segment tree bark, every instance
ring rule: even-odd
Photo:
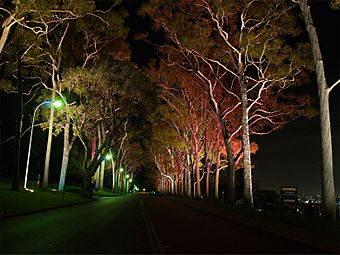
[[[95,189],[98,190],[100,189],[100,177],[101,169],[101,165],[99,165],[97,170],[95,174],[96,178],[94,179],[96,180],[95,185]],[[101,133],[99,125],[97,128],[98,138],[98,146],[99,148],[102,144],[102,140]],[[100,155],[99,153],[98,158]]]
[[[209,195],[210,181],[210,171],[209,167],[206,166],[206,188],[205,186],[206,190],[206,199],[209,199]]]
[[[222,130],[223,140],[226,147],[226,149],[228,156],[228,184],[227,191],[226,202],[230,204],[234,204],[235,194],[235,179],[234,160],[234,156],[232,150],[231,145],[229,141],[229,136],[223,120],[221,116],[215,111],[215,113],[217,117],[220,124]]]
[[[50,157],[51,150],[52,144],[53,122],[54,124],[54,113],[55,109],[53,105],[52,104],[50,109],[49,127],[48,138],[46,151],[45,158],[44,174],[42,188],[44,190],[46,190],[48,186],[49,171]],[[57,89],[56,81],[56,77],[55,68],[56,64],[55,62],[53,66],[52,64],[52,86],[53,86],[52,90],[51,101],[54,102],[56,97],[56,87]]]
[[[196,193],[194,194],[196,198],[201,198],[201,189],[200,176],[199,159],[198,141],[197,140],[196,134],[194,132],[193,137],[194,141],[195,157],[195,168],[196,186]]]
[[[248,102],[247,93],[247,89],[242,79],[240,83],[242,106],[242,133],[243,155],[243,159],[244,175],[243,180],[244,184],[243,197],[243,202],[248,206],[253,207],[252,181],[251,164],[251,152],[250,148],[249,127]]]
[[[64,129],[64,143],[63,150],[62,163],[60,175],[58,190],[61,191],[63,191],[65,187],[66,172],[67,170],[69,158],[70,146],[69,138],[70,126],[70,118],[68,114],[66,114],[66,121]]]
[[[320,113],[320,118],[322,150],[322,203],[323,217],[331,219],[336,219],[336,203],[333,168],[332,149],[331,127],[330,123],[329,106],[329,93],[324,70],[324,66],[317,35],[307,1],[308,0],[299,0],[299,3],[304,19],[308,33],[312,49],[317,79],[319,101]]]
[[[2,53],[3,49],[8,37],[11,28],[16,22],[14,21],[13,23],[13,16],[11,15],[4,20],[2,24],[3,30],[0,40],[0,54]]]
[[[220,149],[217,154],[216,170],[215,179],[215,192],[214,196],[216,200],[219,200],[219,182],[220,166],[220,158],[221,154]]]

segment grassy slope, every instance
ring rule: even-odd
[[[9,181],[3,180],[0,183],[0,215],[1,217],[9,215],[24,213],[38,210],[42,210],[55,207],[63,206],[71,204],[84,202],[91,201],[91,199],[80,196],[80,187],[68,186],[66,193],[51,190],[43,191],[37,187],[33,187],[34,192],[27,191],[22,188],[20,192],[13,191],[10,189],[11,185]],[[124,193],[113,193],[107,190],[103,190],[105,191],[97,192],[93,195],[98,196],[118,196]]]

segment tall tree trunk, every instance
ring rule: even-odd
[[[66,121],[64,129],[64,143],[63,150],[62,163],[60,175],[58,190],[63,192],[65,185],[66,173],[68,165],[70,149],[70,142],[69,138],[70,128],[70,118],[68,114],[66,114]]]
[[[96,179],[95,188],[97,190],[101,189],[100,188],[100,178],[101,168],[101,164],[99,164],[99,165],[96,172],[95,177],[96,175],[95,181]],[[102,144],[102,140],[100,127],[98,125],[97,129],[98,137],[98,146],[99,148]],[[97,156],[100,157],[100,154]]]
[[[116,176],[115,171],[116,173],[115,168],[115,162],[113,158],[113,154],[111,159],[112,175],[112,192],[116,191],[115,190],[115,182],[116,184],[115,178],[116,180],[115,174]]]
[[[52,144],[53,122],[54,124],[54,113],[55,109],[53,105],[51,103],[49,122],[49,128],[47,145],[45,157],[44,175],[43,180],[42,189],[47,189],[48,185],[49,172],[50,156]],[[56,73],[55,68],[56,64],[55,62],[52,66],[52,90],[51,101],[54,102],[56,97],[56,90],[57,86],[56,81]]]
[[[221,158],[220,146],[217,154],[216,170],[215,179],[215,199],[218,200],[219,200],[219,182],[220,166],[220,156]]]
[[[100,191],[103,191],[104,185],[104,178],[105,166],[106,164],[105,159],[103,160],[102,161],[100,165],[100,173],[99,188]],[[104,155],[103,156],[104,158]]]
[[[321,131],[322,153],[322,160],[323,164],[322,171],[322,201],[323,217],[331,219],[336,219],[336,202],[333,170],[332,147],[331,129],[329,111],[329,91],[325,76],[323,61],[319,45],[318,38],[315,27],[314,28],[312,17],[306,0],[299,0],[299,4],[303,15],[311,44],[317,78],[318,92],[320,109]]]
[[[183,165],[183,173],[181,175],[181,192],[180,190],[181,196],[184,196],[184,174],[185,170]]]
[[[186,176],[186,189],[187,193],[186,193],[188,197],[192,197],[192,191],[191,182],[192,184],[191,170],[192,166],[191,165],[190,155],[191,154],[187,153],[187,169],[185,170]]]
[[[221,116],[215,112],[216,115],[220,124],[222,130],[223,140],[226,147],[226,149],[228,156],[228,183],[226,201],[230,204],[234,204],[235,194],[235,176],[234,161],[234,157],[229,139],[229,136],[224,122]]]
[[[4,46],[6,42],[11,28],[16,22],[17,21],[13,21],[13,19],[15,15],[10,15],[4,20],[2,24],[3,30],[2,35],[1,33],[0,44],[0,54],[2,53]]]
[[[248,206],[253,207],[253,201],[252,184],[251,161],[250,139],[249,136],[249,117],[247,91],[247,89],[242,79],[240,85],[241,89],[242,111],[242,133],[243,159],[244,175],[243,180],[244,184],[243,195],[243,202]]]
[[[196,186],[196,190],[195,197],[197,198],[201,198],[201,188],[200,175],[199,158],[198,142],[197,139],[196,134],[193,135],[194,142],[195,154],[194,158],[195,162],[195,168]]]
[[[101,163],[100,170],[100,177],[99,186],[99,190],[102,191],[104,187],[105,168],[106,164],[105,159],[104,159],[103,159]],[[102,141],[105,141],[106,139],[105,131],[103,125],[100,125],[101,129],[101,133]],[[103,152],[101,155],[103,158],[105,158],[106,155]]]
[[[14,163],[15,161],[14,168],[12,174],[12,184],[11,189],[14,191],[20,191],[19,184],[20,159],[21,145],[21,133],[22,129],[23,107],[23,94],[21,71],[21,57],[19,57],[18,62],[17,78],[18,92],[18,113],[16,121],[16,126],[15,145],[14,156],[15,158]]]
[[[206,199],[209,199],[209,195],[210,179],[210,174],[209,167],[206,166],[206,186],[205,184],[206,188],[205,186],[206,192],[205,192],[206,194]]]

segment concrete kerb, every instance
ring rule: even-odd
[[[326,253],[335,253],[340,254],[340,250],[339,245],[336,240],[325,243],[324,240],[320,240],[319,236],[313,236],[313,233],[307,231],[295,226],[277,222],[271,221],[267,221],[261,220],[261,222],[242,219],[234,217],[230,215],[224,213],[220,213],[206,210],[187,203],[170,197],[165,197],[169,200],[187,207],[207,214],[221,219],[226,220],[246,226],[254,228],[258,230],[264,231],[287,239],[296,241],[315,248],[323,250]],[[336,239],[336,237],[333,238]]]

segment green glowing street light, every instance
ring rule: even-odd
[[[33,118],[32,116],[32,121],[30,137],[28,152],[26,167],[25,177],[24,184],[24,189],[28,190],[27,187],[27,181],[29,165],[31,148],[33,133],[35,116],[38,109],[43,105],[50,104],[55,107],[58,108],[59,108],[64,104],[60,101],[53,101],[55,102],[49,101],[44,101],[38,105],[34,111]]]
[[[107,154],[105,157],[106,160],[111,160],[112,158],[112,154]]]

